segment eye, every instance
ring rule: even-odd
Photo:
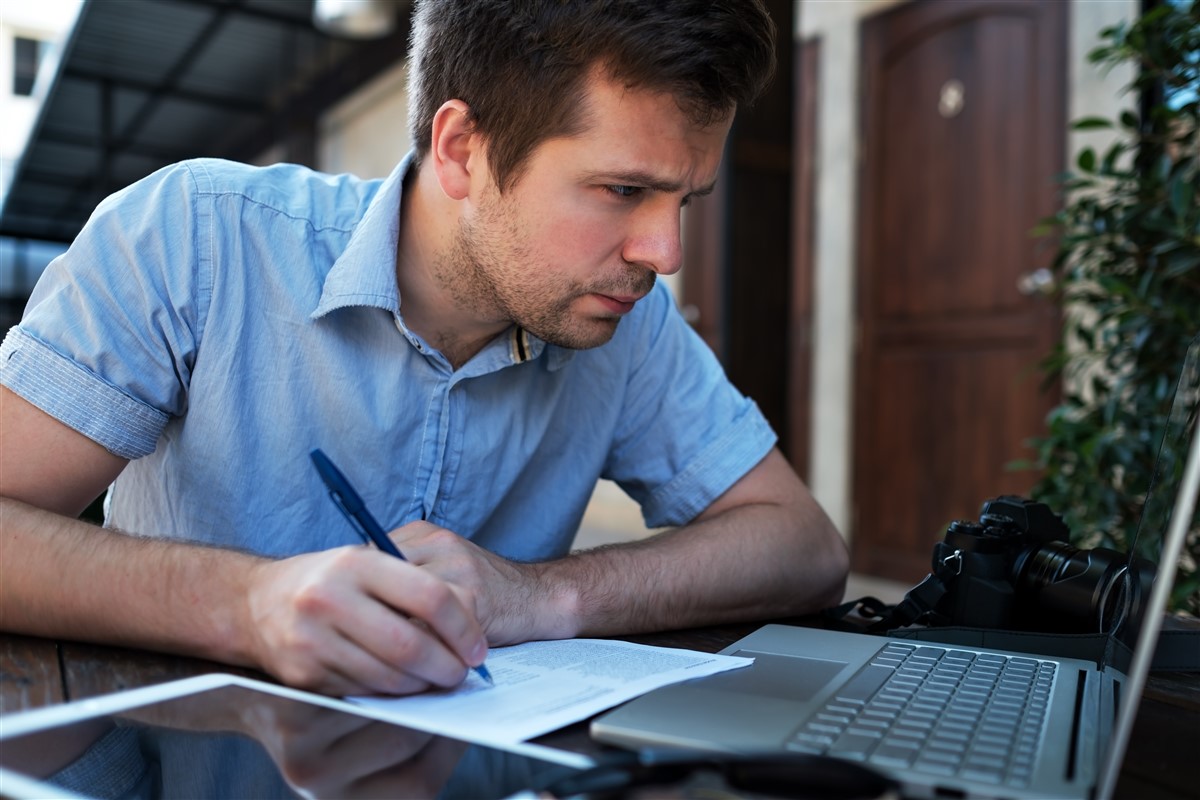
[[[608,192],[622,198],[633,198],[643,191],[641,187],[626,185],[609,185],[605,187]]]

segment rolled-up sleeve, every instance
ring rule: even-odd
[[[682,525],[692,520],[764,458],[778,438],[754,402],[739,392],[729,381],[712,351],[674,309],[670,294],[662,286],[654,294],[655,312],[644,317],[645,329],[630,339],[637,343],[628,376],[618,428],[605,472],[641,504],[645,523],[651,527]]]
[[[202,324],[211,292],[211,270],[204,243],[211,240],[209,204],[196,179],[204,176],[185,164],[166,168],[104,200],[68,251],[49,266],[31,296],[21,323],[9,332],[0,351],[0,382],[31,403],[120,456],[131,460],[152,453],[167,421],[186,410],[188,384],[199,345]]]

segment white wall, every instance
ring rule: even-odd
[[[798,25],[794,33],[798,40],[821,37],[821,53],[817,141],[814,232],[813,363],[809,486],[838,527],[849,539],[850,531],[853,385],[855,330],[857,171],[859,132],[859,29],[862,20],[906,0],[796,0]],[[1104,74],[1087,63],[1086,55],[1098,41],[1097,33],[1104,27],[1137,14],[1137,0],[1075,0],[1071,3],[1068,90],[1070,118],[1112,114],[1129,102],[1117,96],[1129,77],[1120,73]],[[1071,154],[1080,146],[1082,135],[1064,132]]]
[[[1134,80],[1135,71],[1131,65],[1105,73],[1087,61],[1087,54],[1100,43],[1097,32],[1132,16],[1137,11],[1127,8],[1132,4],[1115,0],[1092,0],[1078,4],[1070,33],[1073,57],[1071,63],[1071,83],[1073,91],[1069,101],[1070,120],[1091,116],[1116,117],[1120,108],[1137,112],[1137,96],[1121,93],[1121,88]],[[1074,169],[1076,156],[1084,147],[1091,147],[1099,154],[1104,154],[1117,137],[1117,131],[1096,130],[1092,131],[1073,131],[1068,134],[1069,169]],[[1088,369],[1070,371],[1063,377],[1069,390],[1090,396],[1091,380],[1104,369],[1102,364],[1097,364]],[[1092,317],[1095,311],[1079,303],[1064,310],[1068,316]],[[1077,348],[1080,343],[1068,340],[1068,347]]]
[[[42,98],[53,76],[61,49],[82,6],[82,0],[39,0],[35,2],[16,0],[0,0],[0,203],[7,192],[14,170],[36,118]],[[64,249],[63,245],[2,239],[0,243],[0,295],[15,296],[28,292],[48,263]],[[43,58],[31,97],[13,95],[14,41],[16,37],[37,39],[51,44]]]
[[[407,125],[406,63],[401,63],[379,76],[359,91],[342,101],[323,116],[319,124],[318,162],[320,170],[337,173],[346,172],[365,177],[383,177],[389,174],[410,147]]]
[[[816,141],[813,264],[813,338],[811,424],[809,483],[812,491],[842,533],[849,535],[851,471],[850,473],[854,343],[855,239],[856,235],[859,83],[859,28],[861,19],[897,4],[900,0],[797,0],[798,38],[821,37]]]
[[[0,127],[0,198],[6,190],[11,176],[12,166],[22,151],[40,105],[40,94],[44,92],[58,57],[58,52],[82,6],[82,0],[39,0],[35,2],[21,2],[17,0],[1,0],[0,5],[0,119],[4,120]],[[48,42],[52,49],[44,56],[38,83],[31,97],[12,95],[14,56],[14,41],[16,37],[30,38]]]
[[[68,34],[82,4],[82,0],[46,0],[36,3],[24,3],[7,0],[0,7],[0,112],[5,122],[0,128],[0,157],[6,160],[16,158],[20,153],[36,115],[40,100],[36,88],[34,97],[16,96],[12,94],[14,55],[14,38],[19,37],[30,38],[48,42],[53,49],[44,57],[43,68],[49,63],[51,70],[57,58],[57,51]],[[44,92],[45,83],[37,88]]]

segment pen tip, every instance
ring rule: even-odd
[[[494,686],[494,679],[485,665],[481,664],[474,668],[477,674],[489,684]]]

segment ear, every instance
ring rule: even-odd
[[[464,199],[470,191],[472,170],[478,169],[483,162],[480,150],[480,138],[475,132],[471,122],[469,105],[460,100],[448,100],[440,107],[433,118],[430,156],[439,184],[447,196],[456,200]]]

